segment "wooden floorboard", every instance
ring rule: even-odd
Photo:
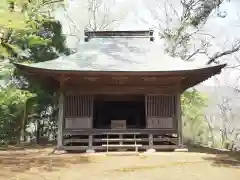
[[[64,135],[96,135],[113,134],[144,134],[154,134],[159,135],[172,134],[176,134],[177,132],[177,130],[175,129],[129,129],[121,130],[101,129],[64,129],[63,131]]]
[[[172,150],[177,149],[180,147],[176,145],[154,145],[153,148],[155,148],[157,150]],[[78,150],[84,151],[88,149],[88,146],[63,146],[62,150],[73,150],[77,151]],[[134,148],[135,146],[136,145],[127,146],[129,145],[124,146],[118,145],[114,146],[116,145],[109,145],[109,149],[125,147]],[[105,145],[103,146],[93,146],[92,148],[96,150],[106,150],[106,146]],[[138,147],[146,150],[150,148],[149,147],[148,145],[139,145]]]

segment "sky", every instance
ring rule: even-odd
[[[114,18],[118,18],[118,22],[113,29],[122,30],[131,30],[148,29],[159,24],[159,22],[154,19],[152,13],[157,6],[158,16],[163,21],[165,17],[163,12],[165,0],[160,2],[155,0],[114,0],[101,0],[104,2],[108,2],[110,11],[110,17]],[[210,40],[213,45],[210,49],[210,52],[219,52],[225,49],[231,48],[236,38],[240,36],[239,32],[240,24],[240,20],[238,15],[240,11],[238,7],[240,7],[240,0],[232,0],[229,2],[227,2],[222,5],[219,10],[222,12],[226,12],[227,16],[224,18],[217,17],[215,13],[211,16],[206,24],[203,29],[202,29],[204,33],[213,35],[215,38]],[[79,0],[69,0],[68,5],[67,12],[63,13],[64,12],[60,10],[56,13],[56,17],[62,22],[64,28],[63,28],[66,34],[70,33],[70,27],[76,26],[75,32],[80,38],[83,34],[83,30],[87,22],[88,17],[87,12],[87,0],[77,1]],[[218,86],[220,78],[220,85],[232,84],[236,83],[236,79],[240,74],[239,70],[233,70],[226,69],[221,74],[204,82],[204,84],[209,85],[216,85],[216,77],[218,78]],[[198,55],[193,62],[197,65],[202,65],[206,63],[208,59],[205,55]],[[73,48],[77,48],[79,40],[73,36],[68,36],[68,45]],[[167,3],[172,5],[175,10],[179,13],[181,12],[181,6],[179,6],[180,0],[168,0]],[[222,59],[223,62],[227,62],[231,64],[235,64],[233,56],[227,56]],[[71,28],[71,32],[73,32],[73,28]],[[70,20],[66,17],[70,17],[71,21]],[[163,46],[162,52],[164,48]]]

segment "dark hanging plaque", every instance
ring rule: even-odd
[[[153,30],[142,30],[138,31],[86,31],[84,32],[85,38],[85,42],[92,38],[102,38],[107,37],[115,38],[126,37],[140,37],[138,38],[145,37],[149,37],[151,42],[152,40],[153,42]]]

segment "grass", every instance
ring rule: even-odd
[[[174,180],[178,179],[193,180],[204,180],[208,179],[215,180],[223,180],[227,179],[236,180],[240,178],[240,154],[223,152],[224,153],[202,148],[190,148],[190,152],[164,152],[146,155],[146,154],[122,156],[89,155],[81,154],[51,154],[52,148],[50,147],[41,147],[36,146],[32,147],[16,148],[11,147],[10,150],[4,150],[0,151],[0,180],[4,179],[45,180],[79,180],[83,179],[94,180],[103,180],[114,179],[118,180],[122,179],[135,180],[143,179],[154,180],[169,179]]]

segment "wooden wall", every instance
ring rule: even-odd
[[[65,124],[65,128],[81,128],[83,129],[88,128],[92,128],[92,122],[93,108],[93,104],[94,96],[88,95],[66,95],[64,101],[64,110]]]
[[[176,113],[176,96],[171,96],[151,95],[147,95],[145,98],[146,114],[147,128],[164,128],[171,129],[176,128],[177,124]]]
[[[152,128],[177,129],[176,108],[176,96],[149,95],[145,96],[145,109],[147,125],[147,128]],[[79,95],[69,94],[65,96],[64,103],[64,108],[65,128],[73,129],[77,128],[86,129],[92,128],[93,110],[94,95]]]

